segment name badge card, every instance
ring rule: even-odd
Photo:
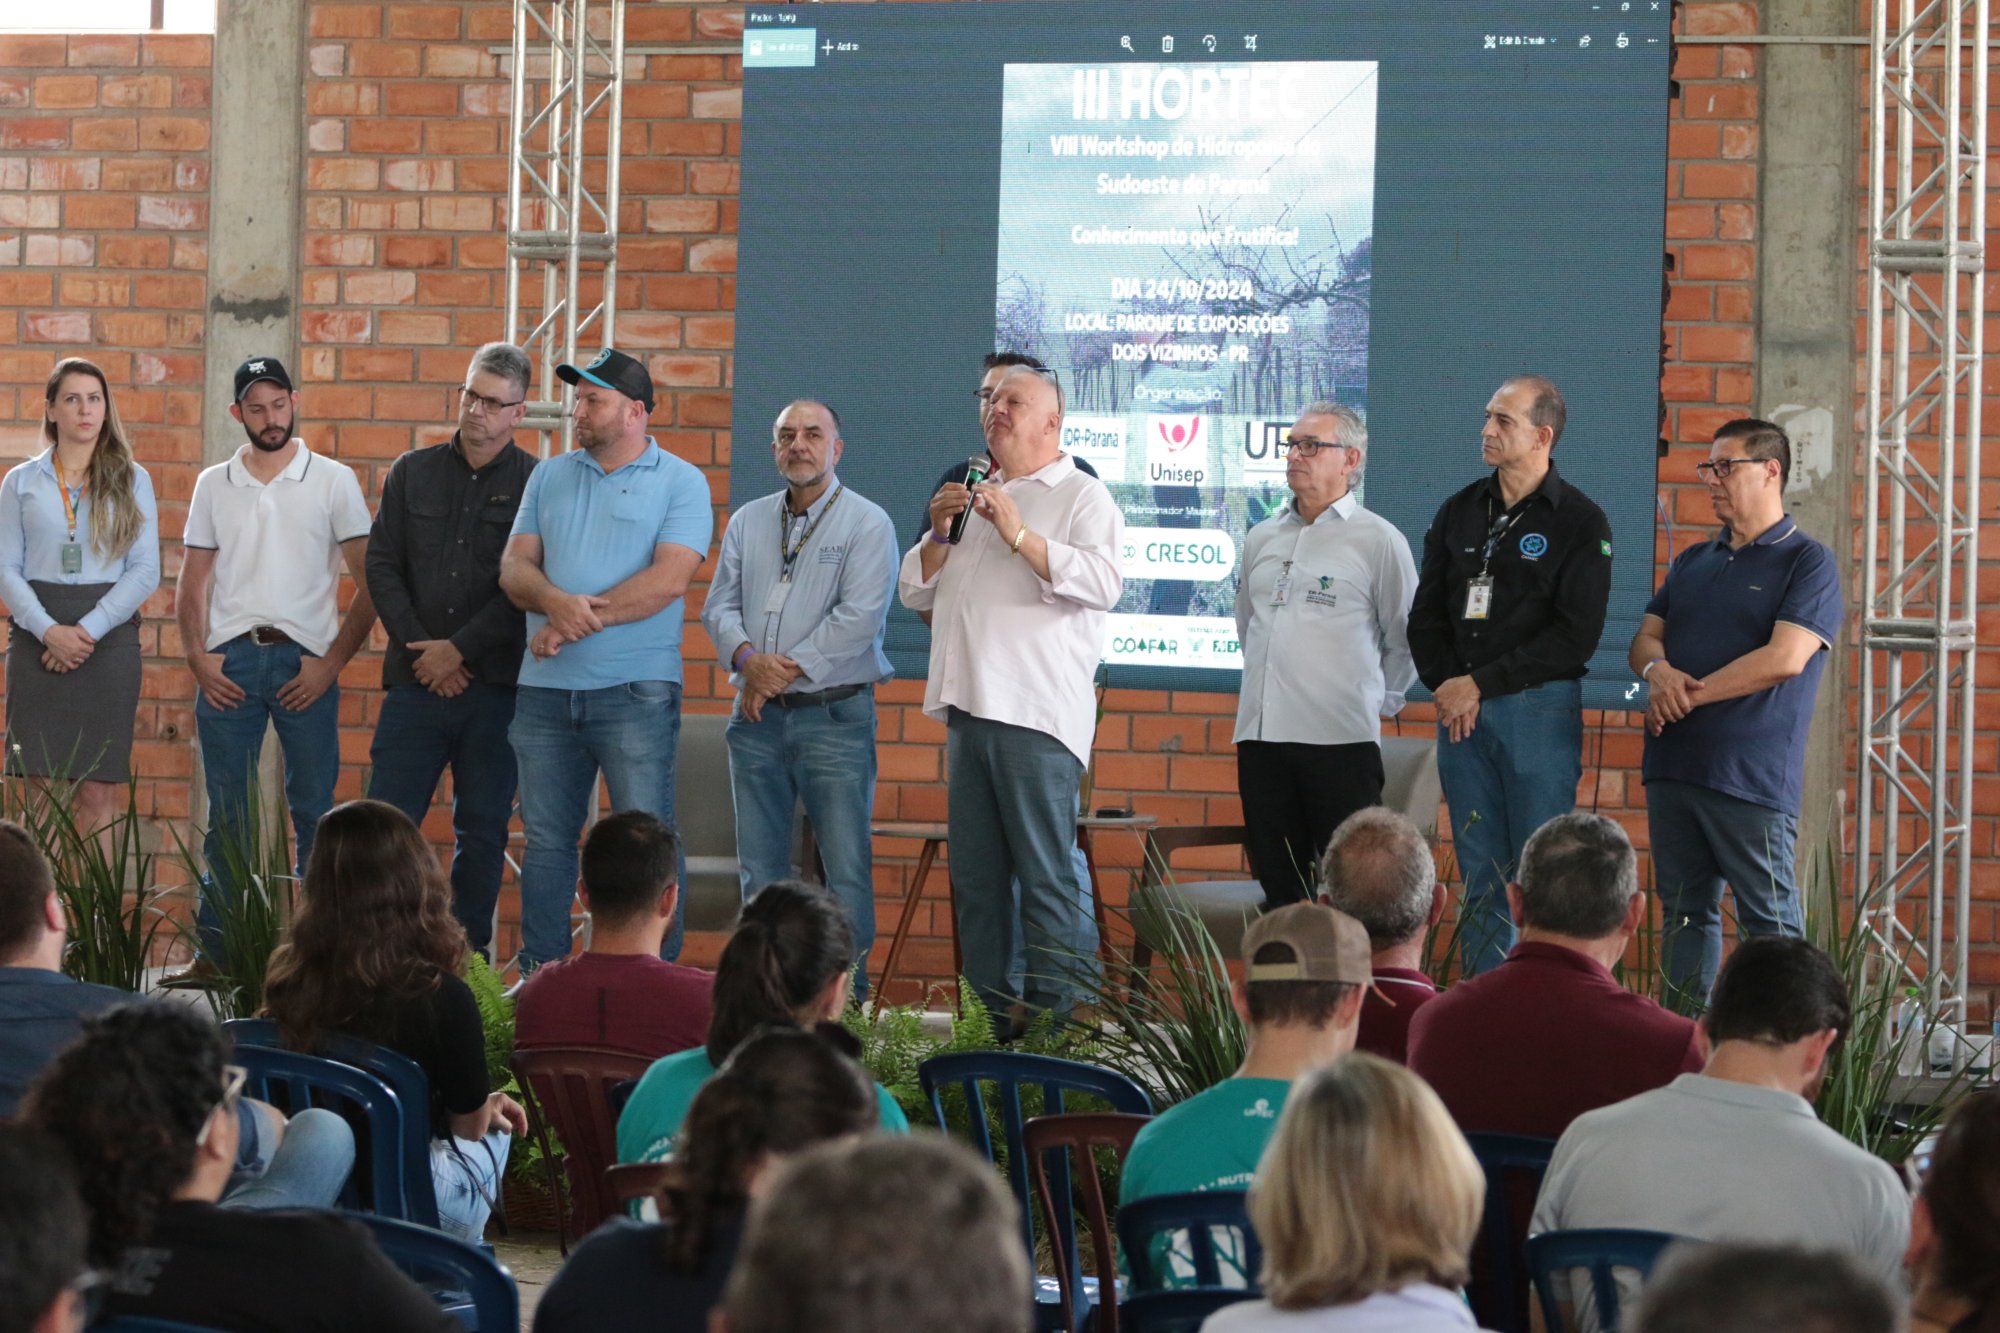
[[[788,579],[781,579],[773,585],[764,607],[764,614],[769,615],[777,615],[781,613],[792,589],[792,582]]]
[[[1469,581],[1464,618],[1468,620],[1486,620],[1490,615],[1494,579],[1490,576],[1482,575]]]

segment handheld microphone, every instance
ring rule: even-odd
[[[968,460],[965,484],[968,489],[974,488],[992,472],[991,459],[984,455],[975,455]],[[955,545],[960,543],[972,509],[970,505],[965,509],[959,512],[952,520],[947,533],[947,543]]]

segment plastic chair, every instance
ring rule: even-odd
[[[404,1196],[402,1212],[394,1214],[422,1226],[437,1228],[439,1221],[431,1164],[431,1100],[427,1074],[412,1059],[384,1046],[338,1033],[327,1038],[320,1055],[371,1072],[391,1089],[408,1113],[404,1118],[401,1147]],[[270,1019],[236,1019],[222,1024],[237,1044],[285,1049],[277,1024]]]
[[[1096,1278],[1082,1277],[1081,1301],[1073,1283],[1081,1268],[1080,1255],[1073,1264],[1068,1253],[1052,1240],[1064,1324],[1075,1328],[1078,1308],[1097,1310],[1096,1333],[1116,1333],[1118,1325],[1115,1239],[1094,1151],[1098,1147],[1112,1148],[1119,1163],[1123,1162],[1136,1135],[1151,1117],[1127,1114],[1085,1112],[1034,1117],[1024,1124],[1023,1138],[1036,1191],[1051,1238],[1074,1231],[1075,1197],[1055,1195],[1048,1168],[1051,1155],[1068,1165],[1074,1152],[1080,1161],[1076,1194],[1080,1196],[1097,1266]]]
[[[510,1063],[525,1096],[531,1131],[547,1163],[561,1225],[558,1244],[566,1256],[569,1243],[582,1238],[612,1214],[616,1203],[604,1188],[604,1170],[617,1162],[616,1113],[609,1104],[612,1087],[642,1076],[653,1061],[628,1051],[604,1047],[583,1046],[516,1049]],[[564,1151],[560,1170],[552,1151],[551,1129]]]
[[[486,1333],[517,1333],[520,1325],[519,1294],[510,1272],[495,1258],[480,1249],[437,1230],[367,1214],[351,1214],[370,1228],[379,1247],[398,1269],[429,1290],[469,1328]]]
[[[238,1043],[232,1059],[247,1071],[245,1094],[264,1101],[291,1115],[314,1106],[334,1111],[356,1127],[357,1166],[339,1196],[344,1207],[391,1217],[403,1217],[407,1195],[402,1154],[392,1149],[404,1136],[405,1109],[393,1091],[372,1073],[338,1061],[270,1047]]]
[[[1257,1298],[1257,1293],[1251,1290],[1202,1288],[1170,1291],[1154,1291],[1129,1296],[1120,1306],[1121,1329],[1126,1333],[1196,1333],[1209,1316],[1226,1306]]]
[[[614,1121],[622,1114],[638,1086],[640,1079],[635,1078],[623,1080],[612,1085],[608,1092],[608,1102]]]
[[[1616,1333],[1620,1322],[1620,1294],[1613,1270],[1633,1270],[1642,1280],[1649,1276],[1663,1249],[1683,1238],[1665,1233],[1632,1229],[1579,1229],[1546,1232],[1530,1237],[1526,1243],[1527,1261],[1547,1329],[1554,1333],[1568,1326],[1562,1317],[1554,1280],[1556,1274],[1583,1268],[1588,1274],[1596,1327],[1602,1333]],[[1573,1296],[1572,1306],[1582,1306]]]
[[[671,1164],[663,1162],[650,1163],[628,1163],[613,1165],[604,1171],[604,1190],[621,1213],[627,1204],[642,1201],[656,1196],[671,1174]]]
[[[1165,1233],[1185,1238],[1197,1288],[1215,1288],[1252,1296],[1259,1294],[1254,1284],[1262,1261],[1261,1246],[1247,1215],[1247,1195],[1239,1191],[1202,1191],[1144,1197],[1120,1205],[1117,1229],[1130,1279],[1128,1290],[1131,1296],[1164,1290],[1168,1275],[1155,1269],[1153,1243]],[[1249,1284],[1241,1288],[1223,1286],[1222,1255],[1216,1239],[1218,1230],[1238,1242],[1239,1254],[1232,1256]]]
[[[1079,1062],[1007,1051],[979,1051],[938,1055],[918,1065],[919,1080],[940,1128],[948,1130],[941,1094],[947,1085],[961,1088],[968,1107],[973,1144],[990,1161],[998,1162],[982,1085],[991,1083],[1000,1105],[1007,1176],[1018,1207],[1023,1240],[1028,1254],[1034,1255],[1034,1213],[1024,1136],[1023,1086],[1040,1089],[1043,1114],[1065,1112],[1065,1094],[1095,1097],[1108,1102],[1114,1111],[1139,1115],[1152,1114],[1151,1100],[1137,1084],[1115,1072]],[[1074,1328],[1076,1324],[1063,1322],[1061,1285],[1053,1279],[1036,1279],[1037,1329]],[[1074,1291],[1082,1291],[1082,1276],[1077,1259],[1073,1215],[1064,1214],[1052,1235],[1057,1254],[1066,1256]],[[1054,1197],[1070,1197],[1070,1172],[1066,1157],[1049,1174]]]
[[[1528,1284],[1523,1278],[1522,1257],[1534,1198],[1545,1175],[1555,1147],[1555,1140],[1505,1134],[1473,1133],[1465,1136],[1484,1172],[1486,1182],[1484,1208],[1467,1296],[1482,1325],[1503,1333],[1526,1333]]]

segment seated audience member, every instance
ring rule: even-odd
[[[526,1113],[511,1097],[489,1090],[483,1029],[476,1002],[463,977],[469,948],[463,928],[452,915],[450,886],[433,851],[407,816],[381,801],[357,800],[337,806],[321,819],[303,878],[302,895],[288,938],[271,956],[265,990],[266,1011],[277,1021],[287,1046],[310,1053],[338,1033],[384,1045],[411,1058],[430,1079],[433,1174],[441,1222],[449,1233],[473,1242],[481,1240],[514,1132],[526,1132]]]
[[[815,1030],[771,1029],[748,1039],[697,1093],[688,1114],[682,1149],[673,1160],[673,1178],[660,1197],[661,1223],[648,1225],[617,1217],[594,1232],[570,1256],[541,1297],[533,1320],[536,1333],[583,1333],[641,1326],[664,1333],[705,1333],[740,1244],[744,1210],[783,1160],[817,1143],[871,1131],[879,1122],[874,1087],[855,1058],[860,1045],[840,1027],[826,1023]]]
[[[1358,1052],[1298,1080],[1251,1190],[1248,1211],[1264,1249],[1263,1299],[1230,1306],[1202,1325],[1214,1333],[1385,1331],[1443,1333],[1475,1328],[1474,1317],[1456,1290],[1467,1280],[1469,1252],[1479,1223],[1484,1198],[1484,1175],[1465,1140],[1431,1089],[1402,1066]]]
[[[1350,815],[1334,832],[1318,867],[1323,900],[1357,920],[1366,930],[1373,953],[1373,986],[1365,991],[1356,1048],[1406,1064],[1409,1024],[1420,1007],[1438,995],[1438,987],[1420,967],[1426,931],[1440,919],[1445,903],[1444,886],[1436,881],[1434,859],[1425,838],[1413,822],[1397,812],[1377,805]]]
[[[31,1090],[25,1105],[26,1120],[60,1142],[74,1164],[90,1221],[90,1258],[111,1275],[105,1313],[175,1321],[236,1333],[350,1333],[354,1330],[453,1330],[461,1327],[429,1295],[390,1265],[361,1224],[333,1213],[307,1210],[247,1211],[216,1206],[235,1157],[242,1069],[227,1065],[227,1038],[204,1016],[173,1004],[133,1004],[93,1017]]]
[[[581,895],[591,915],[590,943],[585,953],[540,966],[521,988],[516,1009],[516,1046],[609,1046],[653,1059],[702,1045],[709,1027],[713,973],[660,959],[660,947],[678,902],[675,834],[651,813],[635,810],[616,813],[596,823],[581,847]]]
[[[75,1333],[86,1326],[90,1295],[99,1290],[87,1268],[88,1227],[76,1182],[61,1146],[37,1131],[0,1123],[0,1333]]]
[[[1772,1245],[1687,1246],[1671,1248],[1652,1274],[1626,1326],[1633,1333],[1899,1333],[1899,1297],[1846,1254]]]
[[[1623,987],[1611,974],[1647,911],[1631,843],[1616,822],[1597,814],[1573,813],[1552,818],[1531,835],[1521,854],[1519,882],[1507,885],[1509,904],[1520,929],[1519,941],[1498,968],[1454,986],[1418,1011],[1410,1030],[1409,1066],[1432,1085],[1463,1130],[1556,1139],[1578,1115],[1661,1086],[1702,1066],[1703,1048],[1696,1024]]]
[[[1933,1154],[1913,1211],[1909,1266],[1913,1289],[1911,1333],[2000,1333],[2000,1092],[1989,1090],[1968,1095],[1952,1112]]]
[[[1579,1117],[1561,1137],[1536,1203],[1530,1232],[1584,1228],[1639,1228],[1704,1240],[1788,1244],[1848,1252],[1885,1283],[1898,1282],[1910,1228],[1908,1195],[1893,1168],[1820,1122],[1811,1105],[1851,1018],[1847,987],[1831,961],[1809,941],[1761,936],[1742,943],[1721,970],[1704,1021],[1712,1052],[1702,1073],[1680,1075],[1671,1084]]]
[[[1245,1060],[1235,1075],[1159,1114],[1139,1131],[1120,1175],[1120,1201],[1193,1190],[1247,1190],[1294,1080],[1354,1049],[1361,997],[1370,975],[1368,940],[1362,926],[1340,912],[1316,903],[1296,903],[1267,912],[1248,925],[1243,942],[1245,976],[1232,987],[1235,1006],[1248,1028]]]
[[[126,991],[70,979],[60,971],[66,945],[64,912],[49,864],[26,830],[12,821],[0,820],[0,1121],[15,1115],[25,1090],[62,1049],[79,1036],[86,1017],[138,999]],[[268,1104],[243,1097],[239,1101],[239,1161],[224,1198],[228,1205],[258,1208],[331,1205],[340,1192],[354,1161],[353,1131],[333,1112],[309,1110],[290,1120]]]
[[[766,1027],[796,1027],[839,1018],[847,1003],[853,954],[848,918],[836,899],[823,887],[782,880],[762,890],[746,903],[720,958],[715,979],[713,1012],[705,1045],[657,1060],[639,1083],[618,1121],[618,1158],[621,1162],[669,1160],[694,1094],[746,1038]],[[882,1129],[907,1133],[908,1120],[889,1092],[876,1086]]]
[[[753,1203],[738,1260],[727,1285],[716,1333],[1023,1333],[1032,1326],[1030,1260],[1021,1247],[1016,1209],[994,1169],[970,1150],[941,1136],[889,1137],[876,1135],[820,1145],[783,1167]]]

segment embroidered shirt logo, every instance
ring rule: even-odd
[[[1531,560],[1538,559],[1547,552],[1549,544],[1546,536],[1539,533],[1526,533],[1519,540],[1519,551],[1523,557]]]

